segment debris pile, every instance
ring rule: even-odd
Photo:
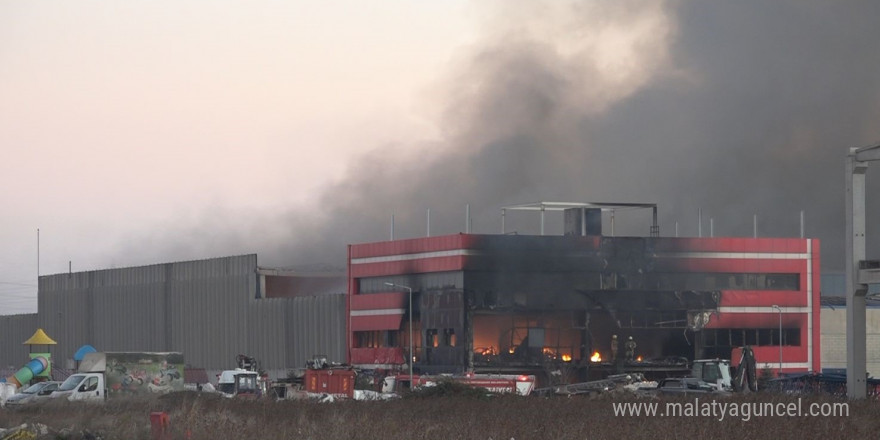
[[[653,381],[647,381],[641,373],[628,373],[622,374],[610,375],[604,379],[578,383],[559,385],[540,389],[536,389],[534,393],[540,396],[559,395],[564,395],[568,396],[586,394],[590,395],[615,391],[627,391],[634,392],[646,388],[656,388],[657,383]]]

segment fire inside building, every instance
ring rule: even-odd
[[[689,360],[711,358],[732,359],[740,346],[752,346],[759,366],[774,372],[820,371],[819,322],[819,241],[814,239],[770,238],[660,238],[655,205],[538,203],[542,214],[551,208],[564,211],[564,235],[504,235],[461,234],[350,245],[349,250],[349,362],[364,368],[402,370],[412,358],[414,370],[425,374],[475,372],[483,373],[568,371],[570,375],[588,378],[621,371],[678,374],[687,370]],[[632,206],[654,209],[654,221],[646,237],[603,236],[601,211]]]

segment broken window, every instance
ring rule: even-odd
[[[800,274],[769,274],[747,273],[658,273],[653,275],[659,288],[663,290],[692,290],[696,291],[711,290],[783,290],[794,291],[799,290],[800,280]]]
[[[438,331],[437,329],[428,329],[426,332],[426,338],[428,347],[435,347],[435,348],[439,346],[439,342]]]
[[[376,336],[377,331],[363,331],[359,332],[355,332],[356,343],[358,347],[363,348],[374,348],[378,347],[378,342]]]
[[[444,345],[448,347],[456,347],[456,337],[454,329],[449,328],[444,330]]]
[[[357,348],[371,348],[394,347],[398,347],[400,342],[399,331],[360,331],[355,333],[355,340]]]

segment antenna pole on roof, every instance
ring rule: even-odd
[[[542,203],[540,207],[540,235],[544,236],[545,230],[545,207],[543,203]]]
[[[652,216],[653,216],[651,233],[650,235],[654,237],[659,237],[660,229],[659,231],[658,216],[656,203],[652,208]],[[676,231],[676,235],[677,237],[677,233]]]
[[[702,238],[702,210],[700,207],[698,210],[698,237]]]
[[[805,229],[804,212],[802,209],[800,212],[800,237],[802,240],[805,236]]]

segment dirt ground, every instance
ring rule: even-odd
[[[103,405],[90,405],[56,402],[39,407],[0,411],[0,428],[8,428],[25,423],[43,423],[53,431],[46,438],[150,439],[150,413],[163,411],[170,417],[171,439],[387,439],[616,439],[732,439],[877,438],[880,432],[880,403],[874,401],[848,402],[848,416],[812,417],[774,417],[751,415],[746,422],[742,410],[737,418],[728,413],[722,421],[719,415],[700,414],[713,399],[705,396],[687,396],[668,398],[637,397],[627,394],[593,397],[536,397],[451,395],[412,397],[388,401],[319,403],[310,401],[228,400],[215,395],[183,392],[158,397],[112,400]],[[725,403],[743,408],[759,405],[800,405],[804,412],[812,404],[842,404],[846,402],[829,398],[783,396],[761,393],[716,399],[719,404]],[[668,403],[696,410],[696,414],[681,416],[615,415],[614,405],[657,403],[662,412]]]

